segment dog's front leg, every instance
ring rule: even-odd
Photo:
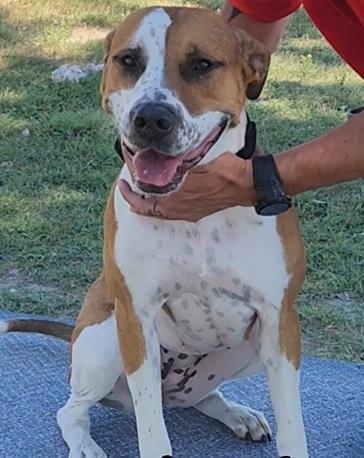
[[[299,389],[300,334],[297,315],[294,309],[290,310],[288,320],[284,325],[289,327],[289,339],[286,343],[289,347],[289,352],[285,346],[282,338],[288,338],[282,335],[282,320],[281,311],[270,305],[260,315],[261,322],[260,345],[260,356],[266,370],[269,388],[277,425],[277,448],[280,457],[288,458],[308,458],[307,444],[302,416]]]
[[[160,346],[154,323],[154,314],[152,310],[147,311],[141,308],[135,307],[130,303],[123,302],[117,299],[115,306],[119,340],[128,383],[133,400],[137,424],[140,458],[164,458],[171,457],[172,451],[163,416],[162,401],[160,359]]]

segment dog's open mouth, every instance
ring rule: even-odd
[[[217,141],[220,137],[226,126],[226,122],[214,128],[198,147],[185,153],[183,153],[175,157],[170,156],[152,149],[145,149],[141,151],[134,151],[124,143],[122,144],[123,154],[128,156],[133,165],[136,183],[139,189],[146,193],[163,194],[175,191],[181,183],[186,173],[193,167],[199,163]]]

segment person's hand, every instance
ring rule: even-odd
[[[253,188],[252,165],[251,160],[244,160],[231,153],[225,153],[208,164],[195,167],[188,174],[180,189],[168,196],[152,196],[144,198],[133,191],[128,183],[124,180],[119,181],[118,186],[124,198],[130,205],[133,212],[143,215],[175,220],[186,220],[194,223],[202,218],[220,210],[235,206],[252,206],[255,202],[255,193]]]

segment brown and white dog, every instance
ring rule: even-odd
[[[134,410],[137,423],[140,457],[145,458],[171,457],[172,450],[162,413],[162,405],[191,406],[225,424],[242,438],[249,437],[256,441],[270,437],[271,431],[262,413],[226,400],[218,390],[221,382],[246,376],[265,370],[267,377],[278,428],[277,445],[279,457],[308,458],[299,394],[300,341],[299,325],[294,303],[304,278],[305,256],[294,209],[277,217],[260,217],[252,208],[236,207],[215,213],[196,223],[159,220],[134,214],[114,183],[107,205],[104,222],[104,265],[102,274],[89,290],[72,335],[71,395],[67,403],[58,413],[58,421],[72,458],[105,457],[104,453],[90,436],[89,408],[100,400]],[[122,168],[121,175],[139,193],[169,193],[177,189],[190,169],[198,163],[207,163],[226,151],[237,152],[242,146],[246,124],[245,102],[250,90],[257,88],[266,75],[269,59],[262,46],[242,32],[234,32],[218,15],[202,9],[155,7],[134,12],[107,37],[104,70],[101,87],[103,108],[111,114],[119,133],[124,155],[131,166]],[[2,323],[2,330],[24,330],[23,324]]]

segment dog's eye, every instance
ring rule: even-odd
[[[205,58],[201,58],[194,62],[192,67],[194,71],[200,73],[204,73],[212,69],[213,67],[213,62],[210,60]]]
[[[195,82],[197,83],[204,80],[206,78],[208,78],[211,72],[220,67],[224,66],[223,62],[216,60],[212,60],[209,58],[202,56],[197,52],[193,52],[186,56],[186,61],[180,65],[180,71],[183,77],[186,81]]]
[[[135,58],[132,54],[125,54],[119,58],[119,62],[125,67],[130,68],[136,68],[137,66],[137,62]]]
[[[119,66],[122,70],[125,76],[135,77],[140,76],[143,72],[145,68],[144,61],[141,51],[138,47],[134,49],[126,49],[122,52],[114,55],[113,59]]]

